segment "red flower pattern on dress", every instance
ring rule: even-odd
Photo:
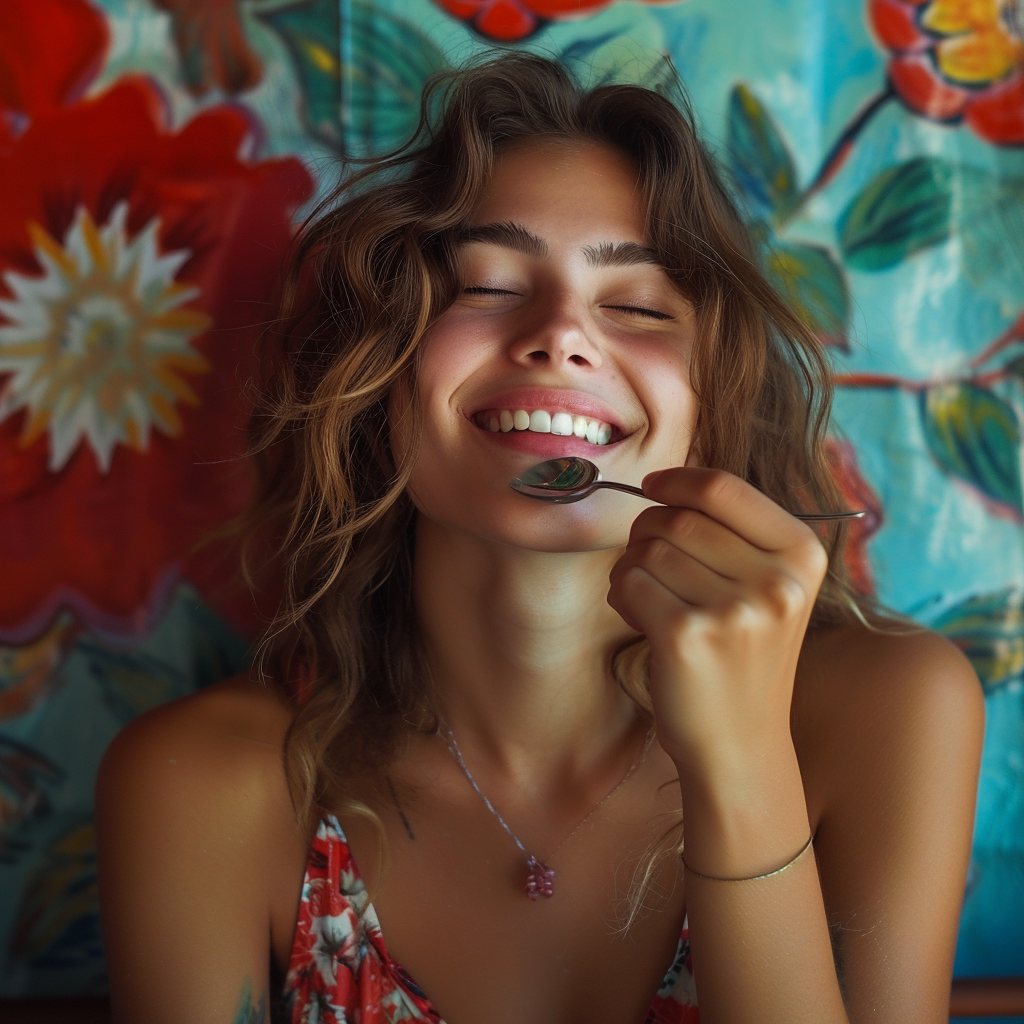
[[[178,131],[168,123],[169,102],[152,80],[125,75],[99,94],[69,103],[81,90],[80,69],[101,67],[106,41],[86,0],[4,0],[0,26],[24,33],[2,45],[26,53],[43,31],[68,44],[68,73],[60,75],[50,47],[47,74],[16,68],[0,82],[0,121],[12,128],[0,153],[0,446],[0,559],[7,573],[0,594],[0,638],[22,644],[41,634],[63,606],[96,630],[126,634],[149,627],[175,579],[183,575],[209,596],[223,588],[228,556],[192,555],[197,540],[239,511],[248,495],[248,470],[239,461],[247,412],[238,386],[292,229],[292,213],[311,193],[311,177],[295,158],[260,161],[245,157],[259,131],[250,114],[236,105],[209,107]],[[100,48],[91,54],[83,50],[83,38]]]
[[[345,1024],[354,1020],[366,1024],[443,1024],[441,1016],[407,972],[388,955],[378,921],[340,825],[333,815],[320,822],[310,850],[299,909],[298,924],[282,997],[290,1024]],[[688,932],[684,926],[675,957],[645,1019],[645,1024],[700,1024],[689,954]]]
[[[435,0],[439,5],[450,14],[464,21],[486,38],[509,42],[522,40],[532,35],[549,22],[589,16],[610,5],[614,0]],[[677,0],[642,0],[647,3],[672,2]]]
[[[934,120],[953,123],[962,121],[984,140],[1001,145],[1024,145],[1024,49],[1015,0],[869,0],[869,19],[881,42],[893,52],[887,68],[894,91],[912,111]]]

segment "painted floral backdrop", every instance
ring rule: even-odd
[[[1024,376],[1024,12],[1015,0],[438,0],[0,0],[0,995],[103,992],[105,979],[97,915],[91,796],[98,760],[115,731],[143,710],[240,670],[259,618],[250,598],[226,585],[234,557],[229,541],[196,545],[242,506],[250,480],[241,452],[252,349],[292,226],[335,172],[337,154],[365,156],[399,144],[413,125],[421,86],[432,71],[491,47],[527,47],[562,59],[591,83],[624,79],[663,88],[668,54],[680,72],[763,251],[766,269],[830,349],[839,390],[831,453],[850,500],[868,507],[849,557],[857,585],[951,637],[972,659],[989,703],[975,848],[957,957],[958,975],[1024,974],[1024,545],[1021,458]]]

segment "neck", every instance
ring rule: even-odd
[[[607,604],[608,574],[620,551],[551,553],[530,551],[485,541],[438,525],[421,515],[417,530],[413,595],[428,662],[444,718],[468,758],[523,784],[581,774],[637,729],[637,709],[611,675],[610,662],[616,649],[635,634]]]

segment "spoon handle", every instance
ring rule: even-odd
[[[791,513],[796,518],[806,522],[816,522],[836,520],[857,519],[861,518],[867,514],[867,510],[859,510],[859,511],[825,514],[799,514]]]
[[[650,502],[655,500],[647,497],[641,489],[633,485],[611,481],[598,480],[591,486],[595,489],[600,488],[607,488],[620,491],[644,498]]]
[[[866,514],[866,510],[825,514],[801,514],[791,513],[796,518],[806,522],[817,522],[861,518]],[[639,487],[618,482],[601,480],[594,483],[594,488],[609,488],[638,496],[650,501],[655,501],[646,495]]]

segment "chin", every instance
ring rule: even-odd
[[[447,532],[461,533],[478,541],[536,552],[559,553],[596,551],[623,548],[627,543],[633,516],[616,508],[618,495],[600,494],[571,505],[544,504],[521,495],[512,493],[490,501],[467,503],[458,508],[441,508],[434,502],[415,501],[420,514]]]
[[[543,553],[580,553],[625,548],[627,537],[608,537],[603,530],[600,535],[595,531],[588,534],[570,530],[529,532],[524,530],[513,535],[494,537],[496,541],[505,545],[528,551]]]

